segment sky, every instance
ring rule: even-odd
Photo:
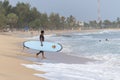
[[[97,9],[98,7],[97,0],[9,0],[11,5],[15,6],[17,4],[15,3],[22,2],[28,3],[32,6],[30,7],[36,7],[40,12],[49,14],[53,12],[55,13],[59,13],[61,16],[65,16],[67,17],[71,15],[73,15],[77,20],[82,21],[86,21],[97,20],[98,16]],[[120,0],[100,0],[100,12],[101,18],[102,20],[106,20],[107,19],[112,21],[117,19],[117,17],[120,17]]]

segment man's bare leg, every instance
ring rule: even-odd
[[[36,52],[36,57],[38,57],[38,56],[41,52],[40,50],[37,54]]]
[[[46,59],[46,58],[43,51],[42,53],[42,59]]]

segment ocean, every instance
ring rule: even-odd
[[[39,71],[43,71],[47,73],[43,74],[39,74],[39,73],[32,74],[39,77],[43,77],[48,80],[119,80],[120,78],[120,31],[109,30],[106,30],[102,31],[95,32],[81,33],[76,32],[72,33],[69,33],[57,35],[58,34],[49,35],[45,35],[45,37],[46,41],[50,41],[55,42],[62,44],[63,48],[63,50],[62,51],[57,53],[58,54],[63,53],[67,55],[74,56],[81,58],[81,57],[91,59],[96,61],[88,61],[88,62],[83,64],[77,63],[77,64],[73,62],[69,64],[63,62],[59,63],[55,63],[48,61],[50,62],[45,61],[41,62],[36,62],[34,59],[34,64],[22,64],[23,66]],[[31,39],[38,39],[38,36],[34,37]],[[72,59],[68,59],[71,61],[72,61]],[[61,59],[62,61],[62,56]],[[42,64],[44,65],[39,65]]]

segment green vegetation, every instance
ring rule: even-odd
[[[8,0],[3,0],[5,1],[0,1],[0,29],[1,31],[6,29],[9,28],[12,30],[20,30],[25,28],[25,26],[29,26],[29,29],[33,30],[46,29],[52,30],[56,29],[57,31],[57,29],[61,30],[66,29],[79,28],[80,26],[77,22],[77,21],[71,14],[69,18],[68,16],[67,18],[56,13],[51,13],[48,17],[48,14],[39,12],[36,7],[30,7],[30,4],[26,3],[22,3],[18,2],[14,7],[11,5],[10,5]]]
[[[38,9],[34,7],[30,7],[30,4],[21,2],[23,3],[18,2],[14,7],[11,5],[10,5],[8,0],[3,0],[5,1],[0,1],[0,30],[2,31],[8,28],[10,28],[12,30],[23,30],[25,26],[29,26],[29,29],[34,30],[44,29],[47,30],[56,30],[73,29],[93,29],[110,28],[120,28],[120,18],[117,18],[116,21],[110,22],[112,21],[106,20],[102,21],[98,23],[95,21],[84,22],[84,26],[82,22],[81,24],[79,20],[78,22],[75,17],[71,15],[69,17],[61,16],[57,13],[52,13],[49,15],[45,13],[42,13],[37,10]]]
[[[111,29],[116,28],[120,28],[120,18],[119,17],[115,20],[117,21],[112,21],[108,20],[100,21],[99,23],[96,21],[89,21],[88,23],[84,23],[84,25],[83,29],[102,29],[113,28]]]

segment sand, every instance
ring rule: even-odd
[[[22,64],[32,63],[32,62],[25,60],[23,60],[20,58],[17,57],[21,55],[21,54],[25,54],[26,53],[22,52],[22,46],[21,46],[23,41],[25,41],[25,39],[23,38],[18,37],[17,34],[11,33],[1,33],[0,36],[0,80],[44,80],[43,78],[37,77],[33,75],[33,74],[37,72],[37,73],[41,73],[41,74],[45,72],[38,72],[31,69],[28,69],[21,65]],[[13,34],[15,35],[12,35]]]

